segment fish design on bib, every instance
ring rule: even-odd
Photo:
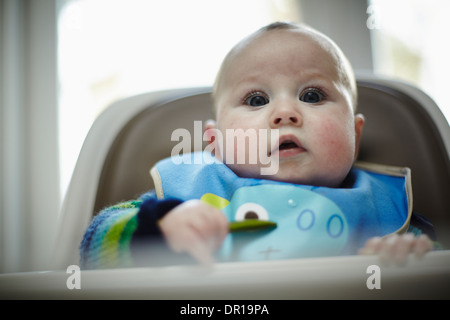
[[[349,227],[345,216],[341,209],[331,200],[313,191],[290,185],[268,185],[262,185],[241,187],[235,191],[230,200],[211,194],[204,194],[202,200],[223,210],[230,223],[230,232],[217,256],[217,260],[228,261],[249,261],[272,260],[339,255],[345,247],[349,234]]]

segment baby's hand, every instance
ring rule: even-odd
[[[183,203],[171,210],[160,222],[160,228],[172,250],[176,252],[187,252],[201,263],[208,265],[214,263],[213,252],[220,247],[228,233],[229,227],[228,221],[222,211],[199,200],[191,200]]]
[[[364,247],[359,250],[358,254],[367,255],[378,254],[382,262],[387,263],[392,261],[398,265],[405,265],[407,258],[410,253],[414,253],[418,257],[422,257],[427,252],[433,250],[433,243],[428,236],[424,235],[417,237],[410,233],[406,233],[401,235],[395,234],[391,235],[385,238],[377,237],[370,238],[366,243]]]

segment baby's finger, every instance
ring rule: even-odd
[[[206,265],[210,265],[214,263],[212,256],[211,249],[211,245],[206,242],[195,230],[191,229],[187,229],[174,237],[169,238],[169,244],[171,248],[174,252],[182,253],[183,252],[187,253],[196,260],[200,263]]]
[[[195,237],[195,241],[199,241],[212,251],[218,247],[221,235],[219,228],[216,221],[211,217],[206,216],[208,215],[199,214],[196,219],[192,219],[189,223],[189,227],[191,231]]]
[[[201,217],[202,221],[198,223],[195,227],[197,231],[201,236],[210,246],[211,250],[219,249],[228,233],[229,227],[228,219],[226,217],[223,212],[214,208],[210,208],[208,212],[204,212]]]
[[[382,263],[388,263],[393,260],[393,258],[395,255],[397,248],[398,241],[399,235],[398,237],[397,233],[386,238],[382,243],[382,245],[379,252],[379,258]]]
[[[201,241],[200,241],[186,249],[187,252],[200,263],[205,266],[210,266],[214,264],[214,259],[209,245]]]
[[[411,252],[411,248],[412,248],[415,241],[414,236],[411,234],[403,234],[405,235],[398,236],[393,247],[392,256],[393,261],[398,265],[405,265],[410,252]]]
[[[222,245],[229,232],[229,222],[225,215],[220,211],[221,212],[218,212],[216,218],[217,216],[215,227],[216,225],[215,241],[216,239],[215,248],[215,249],[219,249]]]
[[[372,255],[377,253],[380,251],[382,244],[382,238],[380,237],[372,237],[366,241],[365,246],[358,251],[359,254],[366,255]]]
[[[415,243],[413,249],[414,254],[418,257],[422,257],[426,252],[433,250],[433,244],[431,240],[425,235],[421,235],[415,239]]]

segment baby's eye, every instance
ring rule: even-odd
[[[259,92],[254,92],[250,94],[244,99],[244,103],[247,105],[254,107],[259,107],[265,105],[269,103],[269,99],[263,93]]]
[[[311,103],[312,104],[321,102],[325,97],[321,90],[315,88],[311,88],[306,90],[300,95],[300,100],[307,103]]]

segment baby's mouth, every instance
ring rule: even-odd
[[[295,142],[289,141],[285,141],[287,142],[283,142],[279,147],[279,149],[280,151],[285,150],[296,148],[298,148],[298,146]]]
[[[291,135],[284,135],[286,136],[281,136],[279,140],[278,146],[274,148],[271,152],[271,156],[277,156],[280,158],[285,158],[294,156],[304,152],[306,150],[295,136]]]

